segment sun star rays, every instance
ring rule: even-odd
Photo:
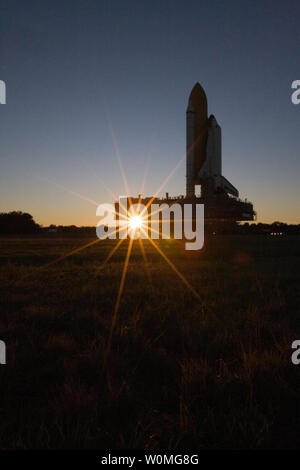
[[[164,260],[189,291],[191,291],[198,301],[201,301],[200,296],[190,283],[163,251],[149,236],[148,215],[148,209],[156,197],[162,190],[183,161],[185,157],[184,155],[178,162],[171,172],[163,181],[155,193],[145,205],[141,205],[142,193],[140,193],[137,207],[132,211],[129,206],[129,211],[119,202],[121,208],[124,212],[123,214],[115,211],[119,218],[119,225],[113,232],[109,232],[110,236],[114,234],[120,234],[125,230],[129,236],[129,240],[121,275],[119,287],[116,298],[103,360],[103,369],[105,371],[110,352],[113,334],[117,323],[119,311],[126,280],[134,239],[138,241],[150,286],[152,282],[150,266],[146,255],[144,243],[142,239],[147,239],[149,243]],[[124,185],[127,197],[131,207],[132,203],[128,183],[118,147],[114,131],[111,122],[109,121],[109,127],[111,134],[116,158],[118,162]],[[56,259],[38,268],[38,271],[49,267],[102,241],[102,239],[99,238],[60,256]],[[120,238],[109,252],[104,260],[95,271],[95,277],[99,271],[104,269],[107,263],[118,250],[123,242],[127,238]],[[85,200],[94,205],[98,204],[95,201],[64,186],[47,180],[49,182],[81,199]],[[150,231],[161,235],[152,225]],[[142,190],[144,186],[146,178],[146,170],[144,176],[142,183]],[[159,211],[154,211],[150,216],[154,215]],[[111,189],[105,188],[111,193]]]

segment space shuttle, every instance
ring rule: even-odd
[[[208,117],[207,106],[207,98],[204,90],[199,83],[196,83],[190,94],[186,114],[186,197],[191,198],[195,197],[195,185],[201,185],[201,197],[208,198],[214,194],[218,194],[223,193],[238,197],[240,192],[222,175],[222,157],[221,134],[221,128],[213,114]]]

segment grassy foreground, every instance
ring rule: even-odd
[[[300,367],[291,363],[291,342],[300,338],[300,274],[300,238],[269,239],[261,236],[214,238],[203,252],[186,252],[181,241],[160,241],[159,246],[198,293],[198,299],[147,241],[143,241],[147,264],[138,241],[134,242],[123,292],[109,351],[107,346],[128,243],[127,239],[105,266],[100,266],[116,242],[103,241],[51,265],[53,260],[89,242],[88,238],[2,238],[0,257],[0,338],[7,344],[7,365],[0,365],[0,448],[120,448],[169,449],[254,448],[294,448],[300,445],[299,422]],[[108,351],[106,368],[103,369],[104,350]]]

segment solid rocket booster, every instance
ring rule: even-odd
[[[207,109],[207,100],[205,92],[199,83],[195,84],[189,97],[188,107],[186,113],[186,196],[191,197],[195,196],[195,185],[203,185],[211,187],[213,191],[222,191],[238,197],[238,191],[227,179],[222,176],[221,134],[221,129],[213,115],[208,118]]]
[[[205,92],[199,83],[196,83],[192,90],[191,94],[190,94],[186,117],[187,129],[187,189],[186,187],[188,197],[194,196],[195,192],[195,184],[197,184],[197,175],[205,159],[207,138],[207,125],[208,121],[207,110],[207,100]]]

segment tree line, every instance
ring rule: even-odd
[[[14,211],[6,213],[0,213],[0,234],[2,235],[51,234],[86,234],[95,235],[95,226],[80,227],[73,225],[67,226],[51,224],[49,227],[43,227],[35,222],[31,214],[20,211]],[[240,234],[283,235],[296,235],[300,234],[300,224],[288,224],[276,221],[271,224],[255,223],[247,223],[241,224],[235,223],[226,225],[225,230],[217,230],[216,233]]]

